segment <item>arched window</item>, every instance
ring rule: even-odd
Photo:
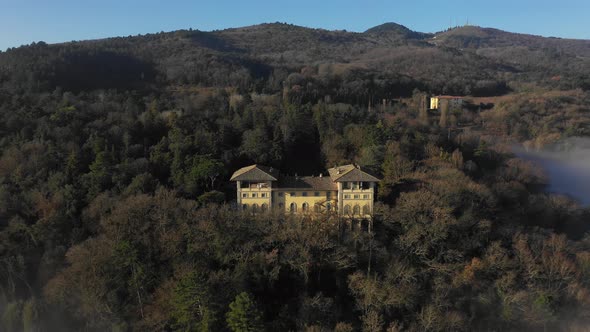
[[[243,204],[242,207],[243,210],[247,210],[248,208],[248,204]]]
[[[360,207],[359,205],[355,205],[353,208],[353,215],[360,215]]]
[[[344,213],[345,215],[349,215],[351,211],[351,209],[350,205],[345,205],[344,208]]]
[[[258,209],[258,205],[257,204],[253,204],[252,207],[252,212],[256,213]]]
[[[297,204],[293,202],[293,203],[290,204],[290,212],[293,213],[297,212]]]
[[[302,205],[302,211],[304,212],[308,212],[309,210],[309,204],[306,202],[305,201]]]
[[[363,214],[366,215],[370,215],[371,213],[369,205],[364,205],[363,208]]]
[[[268,210],[268,204],[264,203],[261,205],[261,211],[264,212]]]

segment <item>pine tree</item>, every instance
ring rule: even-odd
[[[260,314],[256,308],[254,302],[246,292],[242,292],[236,296],[235,300],[229,305],[230,309],[226,316],[226,321],[231,331],[236,332],[246,332],[263,331],[263,327]]]
[[[215,323],[215,315],[209,306],[211,298],[207,290],[207,281],[204,273],[191,273],[180,280],[173,294],[172,305],[172,316],[174,319],[173,327],[177,330],[188,331],[210,331],[214,329],[212,327]]]

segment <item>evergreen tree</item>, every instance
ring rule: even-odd
[[[261,331],[263,330],[262,321],[254,302],[246,292],[242,292],[236,296],[235,300],[229,305],[230,309],[226,316],[226,321],[231,331],[236,332],[248,332]]]
[[[211,298],[207,291],[207,281],[205,276],[201,273],[191,273],[179,281],[176,287],[173,295],[172,304],[173,309],[172,316],[175,322],[174,327],[183,331],[210,331],[214,322],[214,312],[210,309],[210,305]]]

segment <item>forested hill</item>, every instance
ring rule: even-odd
[[[534,150],[552,146],[575,163],[588,161],[576,147],[590,136],[588,41],[536,37],[468,26],[433,34],[416,32],[392,22],[358,33],[312,29],[285,24],[270,24],[208,32],[190,30],[49,45],[41,42],[0,53],[0,331],[391,331],[583,331],[590,323],[590,210],[571,197],[549,193],[547,175],[535,164],[519,159],[510,148],[516,144]],[[357,223],[328,213],[313,216],[275,211],[240,211],[235,204],[236,188],[228,179],[234,170],[253,164],[269,165],[287,175],[318,175],[333,166],[354,163],[379,178],[373,219]],[[463,95],[463,105],[441,101],[439,110],[428,110],[428,97],[437,94]]]
[[[361,95],[368,77],[376,77],[385,90],[381,93],[392,97],[407,96],[415,87],[435,93],[493,95],[505,93],[508,81],[530,82],[561,89],[569,89],[588,85],[590,41],[549,38],[511,33],[471,26],[461,27],[435,34],[418,33],[395,23],[384,24],[360,33],[306,28],[287,24],[274,23],[209,32],[183,30],[172,32],[50,45],[39,43],[9,50],[0,55],[3,86],[52,91],[57,85],[67,90],[84,89],[134,88],[184,84],[210,86],[230,86],[267,92],[279,90],[292,72],[300,72],[302,67],[309,66],[304,75],[315,84],[315,89],[329,88],[330,82],[341,80]],[[288,84],[300,83],[287,80]]]

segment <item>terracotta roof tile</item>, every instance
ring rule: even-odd
[[[277,181],[279,176],[279,172],[271,167],[260,165],[253,165],[244,167],[235,171],[229,181]]]
[[[330,177],[320,177],[312,176],[300,177],[288,176],[284,176],[280,178],[278,185],[279,188],[288,188],[299,189],[318,190],[325,191],[334,190],[334,191],[338,189],[336,183],[332,181]]]
[[[358,181],[362,182],[377,182],[381,181],[377,178],[357,168],[354,168],[341,176],[335,181],[340,182]]]

